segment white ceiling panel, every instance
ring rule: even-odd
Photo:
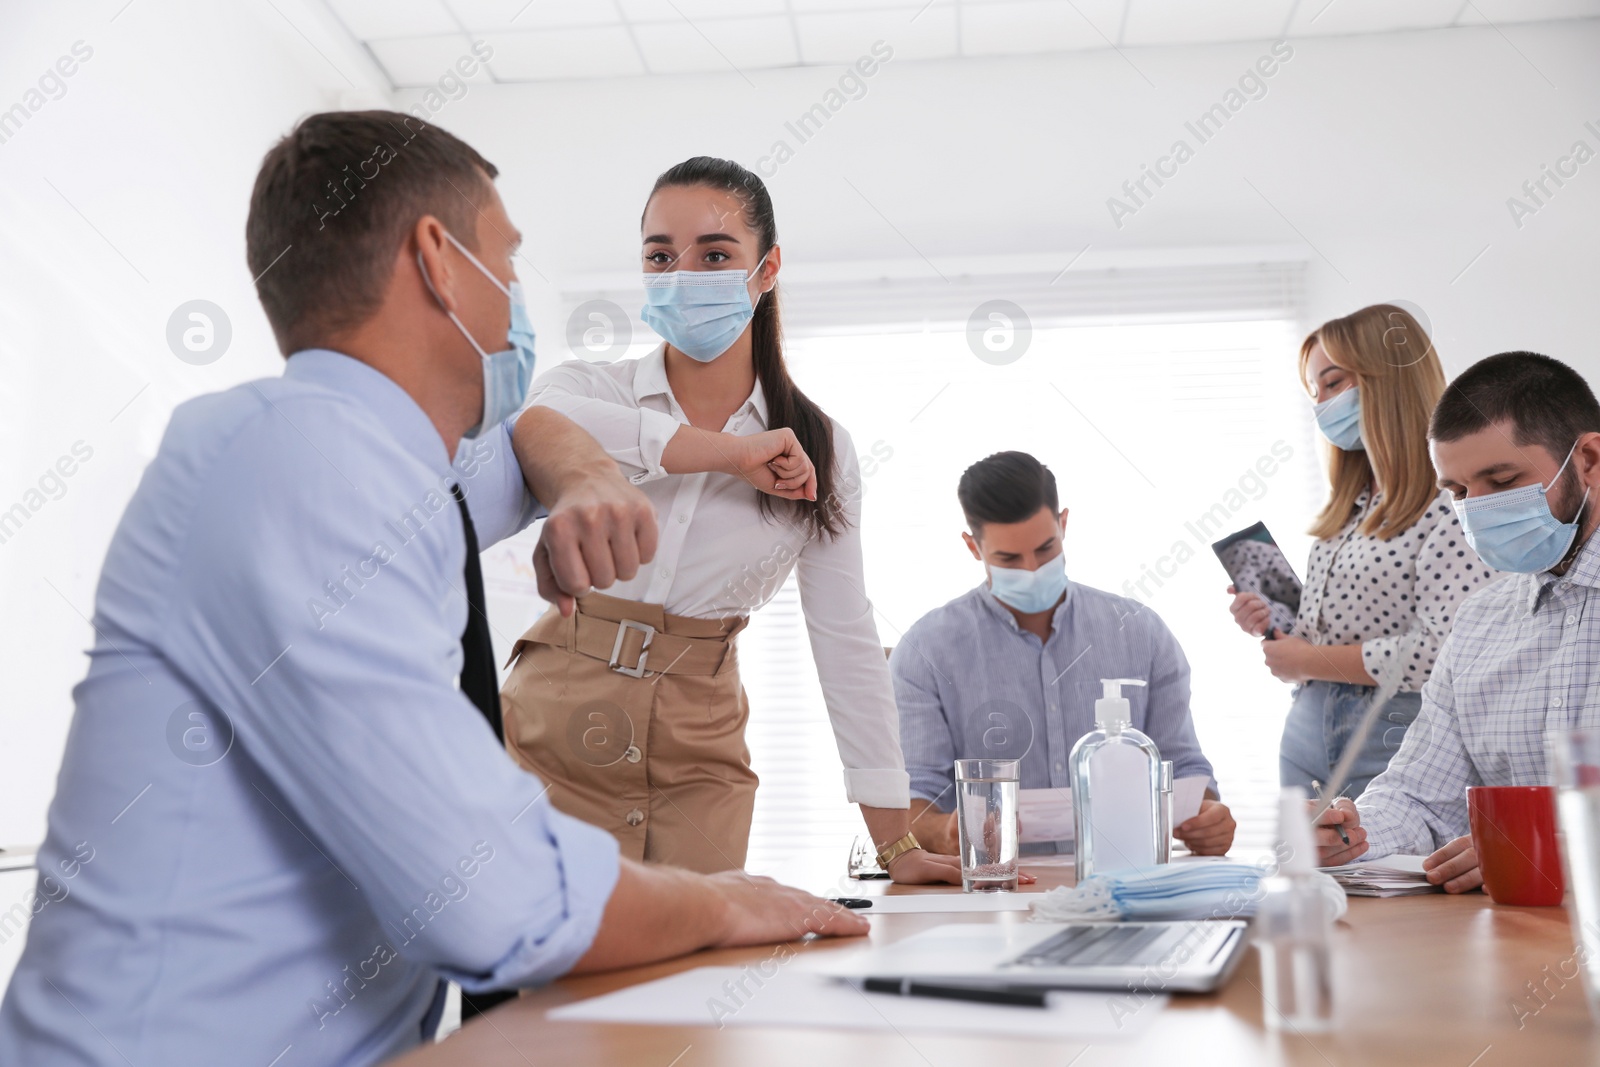
[[[997,2],[962,6],[960,18],[961,49],[964,56],[995,55],[1080,50],[1105,47],[1107,39],[1115,41],[1118,26],[1096,27],[1058,0],[1004,0]]]
[[[780,14],[754,18],[677,20],[670,22],[636,24],[633,30],[635,41],[649,71],[656,74],[699,72],[727,72],[797,65],[799,58],[788,17]]]
[[[443,0],[466,30],[476,32],[495,30],[534,30],[555,27],[619,25],[623,22],[613,0]]]
[[[619,0],[624,16],[631,22],[680,22],[684,20],[718,19],[765,15],[783,15],[786,11],[785,0]]]
[[[1464,0],[1409,0],[1404,4],[1392,0],[1316,0],[1303,0],[1296,12],[1289,31],[1291,36],[1307,36],[1395,31],[1413,29],[1440,28],[1452,25],[1458,14],[1463,10]]]
[[[357,39],[365,41],[385,37],[406,37],[455,32],[458,28],[452,15],[441,0],[327,0],[328,5]]]
[[[903,61],[1278,39],[1282,36],[1344,35],[1600,17],[1600,0],[1217,0],[1208,4],[1191,0],[324,0],[356,38],[370,47],[397,86],[430,85],[481,36],[494,46],[493,77],[506,82],[708,73],[851,63],[882,41]]]
[[[1282,34],[1291,12],[1297,6],[1294,0],[1229,0],[1225,3],[1187,3],[1176,0],[1130,0],[1124,35],[1120,43],[1125,46],[1158,45],[1278,38]],[[1303,0],[1302,6],[1316,5],[1323,0]]]
[[[465,34],[374,40],[368,43],[374,55],[397,87],[419,87],[434,84],[448,70],[462,57],[472,57],[472,41]]]
[[[491,66],[498,81],[535,81],[636,76],[647,73],[626,28],[616,26],[560,29],[485,34],[484,38],[494,50]]]
[[[849,63],[870,52],[874,42],[881,40],[892,49],[895,60],[947,58],[957,54],[956,10],[954,4],[935,4],[919,11],[914,9],[806,13],[795,16],[801,58],[808,64]]]

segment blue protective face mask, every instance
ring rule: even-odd
[[[641,312],[641,319],[673,347],[699,362],[710,362],[728,350],[746,328],[755,313],[746,287],[767,259],[765,254],[748,276],[743,270],[697,271],[679,269],[643,275],[646,302]]]
[[[1025,614],[1041,613],[1055,607],[1067,587],[1063,552],[1034,570],[991,567],[989,571],[991,594],[1003,603]]]
[[[1486,564],[1498,570],[1523,573],[1541,573],[1557,565],[1565,556],[1577,534],[1589,493],[1587,488],[1577,513],[1570,522],[1559,522],[1551,511],[1547,496],[1548,489],[1556,484],[1575,450],[1575,445],[1548,485],[1534,484],[1485,495],[1454,500],[1453,505],[1468,542]]]
[[[1345,451],[1365,450],[1361,435],[1361,408],[1358,386],[1352,386],[1328,400],[1314,404],[1315,419],[1321,432],[1335,446]]]
[[[480,356],[483,366],[484,399],[481,420],[463,435],[472,439],[517,412],[525,400],[535,366],[535,335],[528,317],[523,291],[518,280],[505,285],[448,231],[446,238],[510,300],[510,319],[506,348],[492,353],[485,352],[453,311],[446,310],[447,315]],[[418,264],[429,290],[438,298],[419,250]]]

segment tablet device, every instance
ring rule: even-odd
[[[1257,522],[1214,543],[1213,549],[1238,592],[1255,592],[1288,608],[1291,614],[1297,613],[1303,586],[1283,552],[1263,523]]]

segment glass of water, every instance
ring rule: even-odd
[[[1548,734],[1553,780],[1557,790],[1558,837],[1564,864],[1568,891],[1566,902],[1576,945],[1575,955],[1582,961],[1583,982],[1592,1016],[1600,1022],[1600,729],[1573,729],[1557,729]]]
[[[956,806],[964,892],[1015,891],[1018,881],[1018,760],[962,759],[955,761]]]

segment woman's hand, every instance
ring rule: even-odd
[[[1302,683],[1324,676],[1326,672],[1316,670],[1316,660],[1319,654],[1318,647],[1301,638],[1292,636],[1281,636],[1275,639],[1262,641],[1262,649],[1265,663],[1275,678],[1288,683]]]
[[[1271,617],[1270,609],[1264,597],[1258,593],[1238,593],[1234,586],[1230,584],[1226,591],[1234,596],[1229,609],[1235,621],[1246,634],[1262,638],[1270,627]]]
[[[791,500],[816,500],[817,480],[814,466],[791,429],[782,428],[746,436],[731,436],[729,452],[733,469],[763,493]]]

